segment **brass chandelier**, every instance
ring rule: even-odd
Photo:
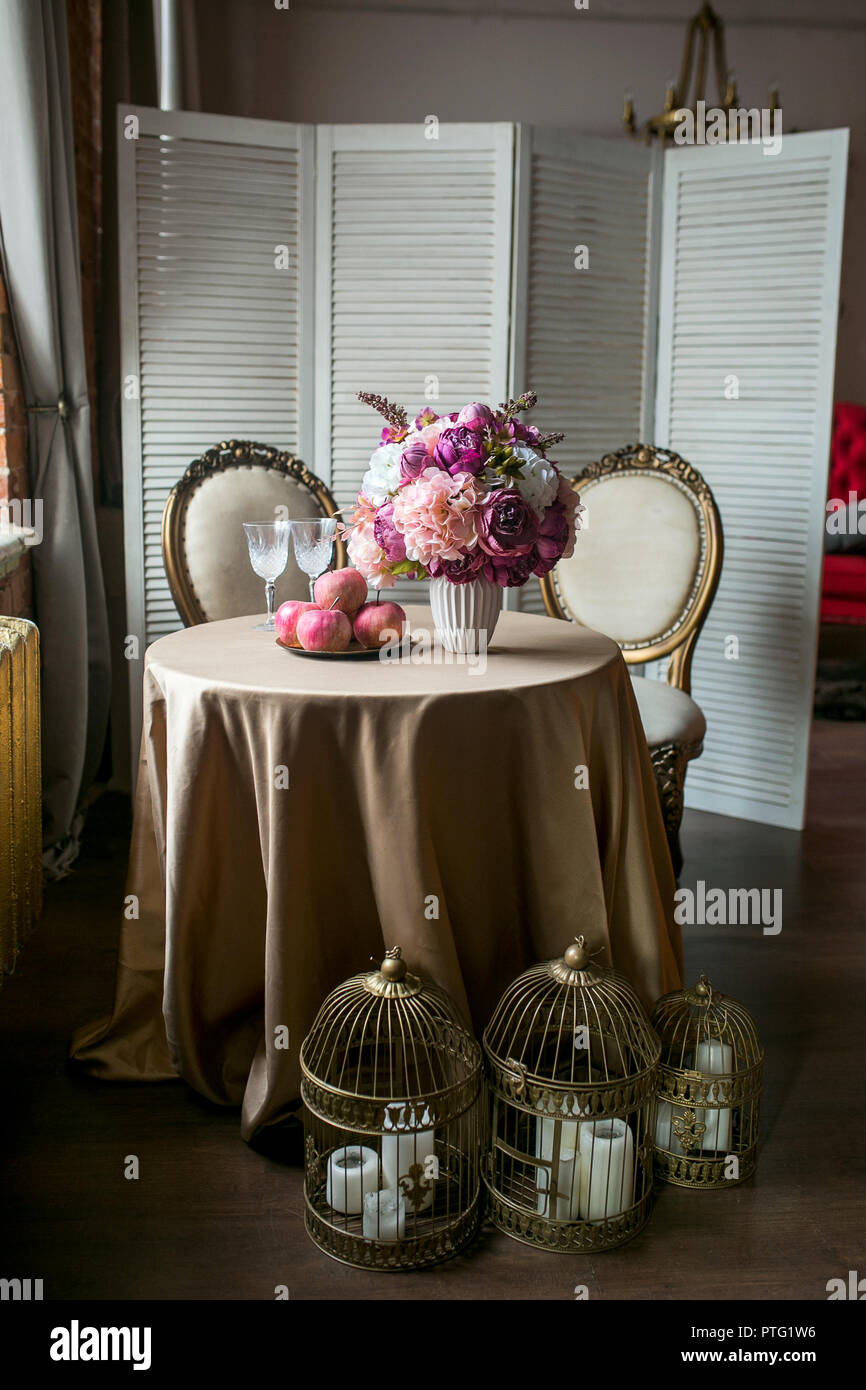
[[[663,110],[645,122],[641,132],[648,144],[656,137],[664,144],[690,112],[696,117],[699,102],[704,102],[704,110],[711,105],[708,88],[708,69],[712,60],[717,92],[715,107],[726,115],[739,104],[734,75],[726,66],[724,24],[709,3],[704,3],[699,11],[688,23],[678,80],[667,83]],[[631,92],[626,92],[622,124],[629,135],[639,134]],[[779,104],[778,91],[774,85],[769,91],[769,110],[771,123]]]

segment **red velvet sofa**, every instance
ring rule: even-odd
[[[824,623],[866,625],[866,535],[832,535],[825,532],[825,553],[822,588],[821,619]],[[828,499],[840,499],[849,511],[849,494],[856,494],[856,501],[866,498],[866,406],[840,402],[835,405],[831,445],[831,460]],[[866,528],[866,514],[862,523]]]

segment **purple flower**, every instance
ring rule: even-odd
[[[440,435],[434,451],[434,461],[452,475],[458,472],[466,472],[476,476],[483,470],[486,462],[486,453],[481,432],[462,425],[457,425],[442,431]]]
[[[518,420],[513,422],[513,426],[516,437],[520,442],[525,444],[536,450],[541,437],[541,433],[535,426],[525,424]]]
[[[535,563],[531,572],[539,577],[548,573],[562,557],[568,543],[570,532],[566,509],[563,503],[557,500],[548,508],[540,524],[535,550]]]
[[[498,558],[525,555],[533,549],[538,533],[538,522],[534,510],[517,489],[505,488],[489,493],[480,506],[476,525],[480,545],[488,555]]]
[[[397,563],[407,558],[404,539],[394,525],[393,519],[394,507],[393,502],[388,502],[378,508],[373,525],[374,538],[383,551],[388,564]]]
[[[470,551],[464,552],[459,559],[450,561],[434,558],[427,567],[431,578],[445,577],[449,582],[458,585],[468,583],[481,577],[488,557],[476,546]]]
[[[457,414],[457,424],[481,431],[493,422],[493,413],[488,406],[478,402],[474,402],[464,406]]]
[[[414,429],[419,430],[426,426],[435,422],[440,417],[431,408],[427,407],[422,410],[416,417],[414,421]]]
[[[502,557],[486,557],[483,573],[484,578],[503,587],[513,587],[522,585],[529,579],[533,572],[532,566],[535,554],[534,549],[523,555],[510,555]]]
[[[380,441],[381,445],[399,442],[406,437],[408,431],[405,426],[392,426],[388,425],[381,431]]]
[[[518,433],[519,422],[511,421],[505,422],[495,417],[487,432],[488,437],[494,448],[511,445],[517,442],[521,442]]]
[[[431,462],[431,457],[423,441],[417,441],[405,447],[401,459],[401,484],[415,480]]]

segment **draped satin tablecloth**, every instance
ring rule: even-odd
[[[654,777],[627,669],[614,641],[566,622],[506,611],[500,619],[483,670],[428,648],[428,663],[316,660],[282,650],[247,617],[193,627],[160,639],[148,650],[144,681],[145,717],[113,1014],[75,1034],[71,1056],[104,1079],[156,1080],[179,1076],[212,1101],[241,1106],[243,1137],[285,1117],[299,1103],[299,1047],[326,993],[398,943],[412,968],[437,980],[465,1008],[479,1036],[504,986],[530,964],[559,955],[577,933],[632,981],[646,1005],[682,983],[682,947],[673,916],[675,886]],[[428,608],[408,609],[412,629],[433,630]]]

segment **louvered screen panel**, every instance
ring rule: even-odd
[[[785,136],[777,157],[763,156],[760,146],[706,147],[666,154],[656,435],[698,467],[714,490],[725,529],[725,559],[719,591],[698,646],[693,671],[693,694],[708,716],[705,754],[690,766],[686,784],[687,805],[797,828],[803,824],[819,601],[848,132]],[[725,659],[726,638],[739,639],[739,659]]]
[[[130,630],[149,642],[180,625],[164,572],[159,531],[166,496],[191,460],[226,437],[254,439],[302,453],[305,445],[300,399],[304,372],[301,320],[313,324],[301,292],[301,263],[304,257],[303,217],[312,218],[312,195],[301,197],[304,179],[312,189],[312,171],[300,127],[189,114],[133,109],[140,122],[139,138],[119,140],[123,313],[123,376],[138,378],[141,398],[124,401],[124,474]]]
[[[523,127],[520,134],[518,169],[520,206],[519,263],[516,281],[514,389],[534,388],[540,399],[534,418],[543,428],[562,429],[567,437],[552,455],[570,475],[610,451],[641,438],[648,376],[652,379],[654,337],[650,303],[651,267],[654,250],[652,193],[654,160],[649,150],[620,141],[590,139],[572,131]],[[524,611],[544,612],[538,582],[530,581],[520,595]],[[587,247],[588,268],[575,267],[575,249]]]
[[[442,414],[475,399],[497,402],[505,398],[507,382],[508,306],[511,242],[512,129],[510,125],[439,126],[439,140],[426,140],[424,125],[317,128],[319,188],[317,206],[317,389],[316,442],[318,470],[329,477],[340,506],[353,503],[384,421],[355,398],[359,389],[373,390],[406,406],[412,418],[426,403]],[[409,580],[388,593],[400,602],[426,602],[426,587]]]

